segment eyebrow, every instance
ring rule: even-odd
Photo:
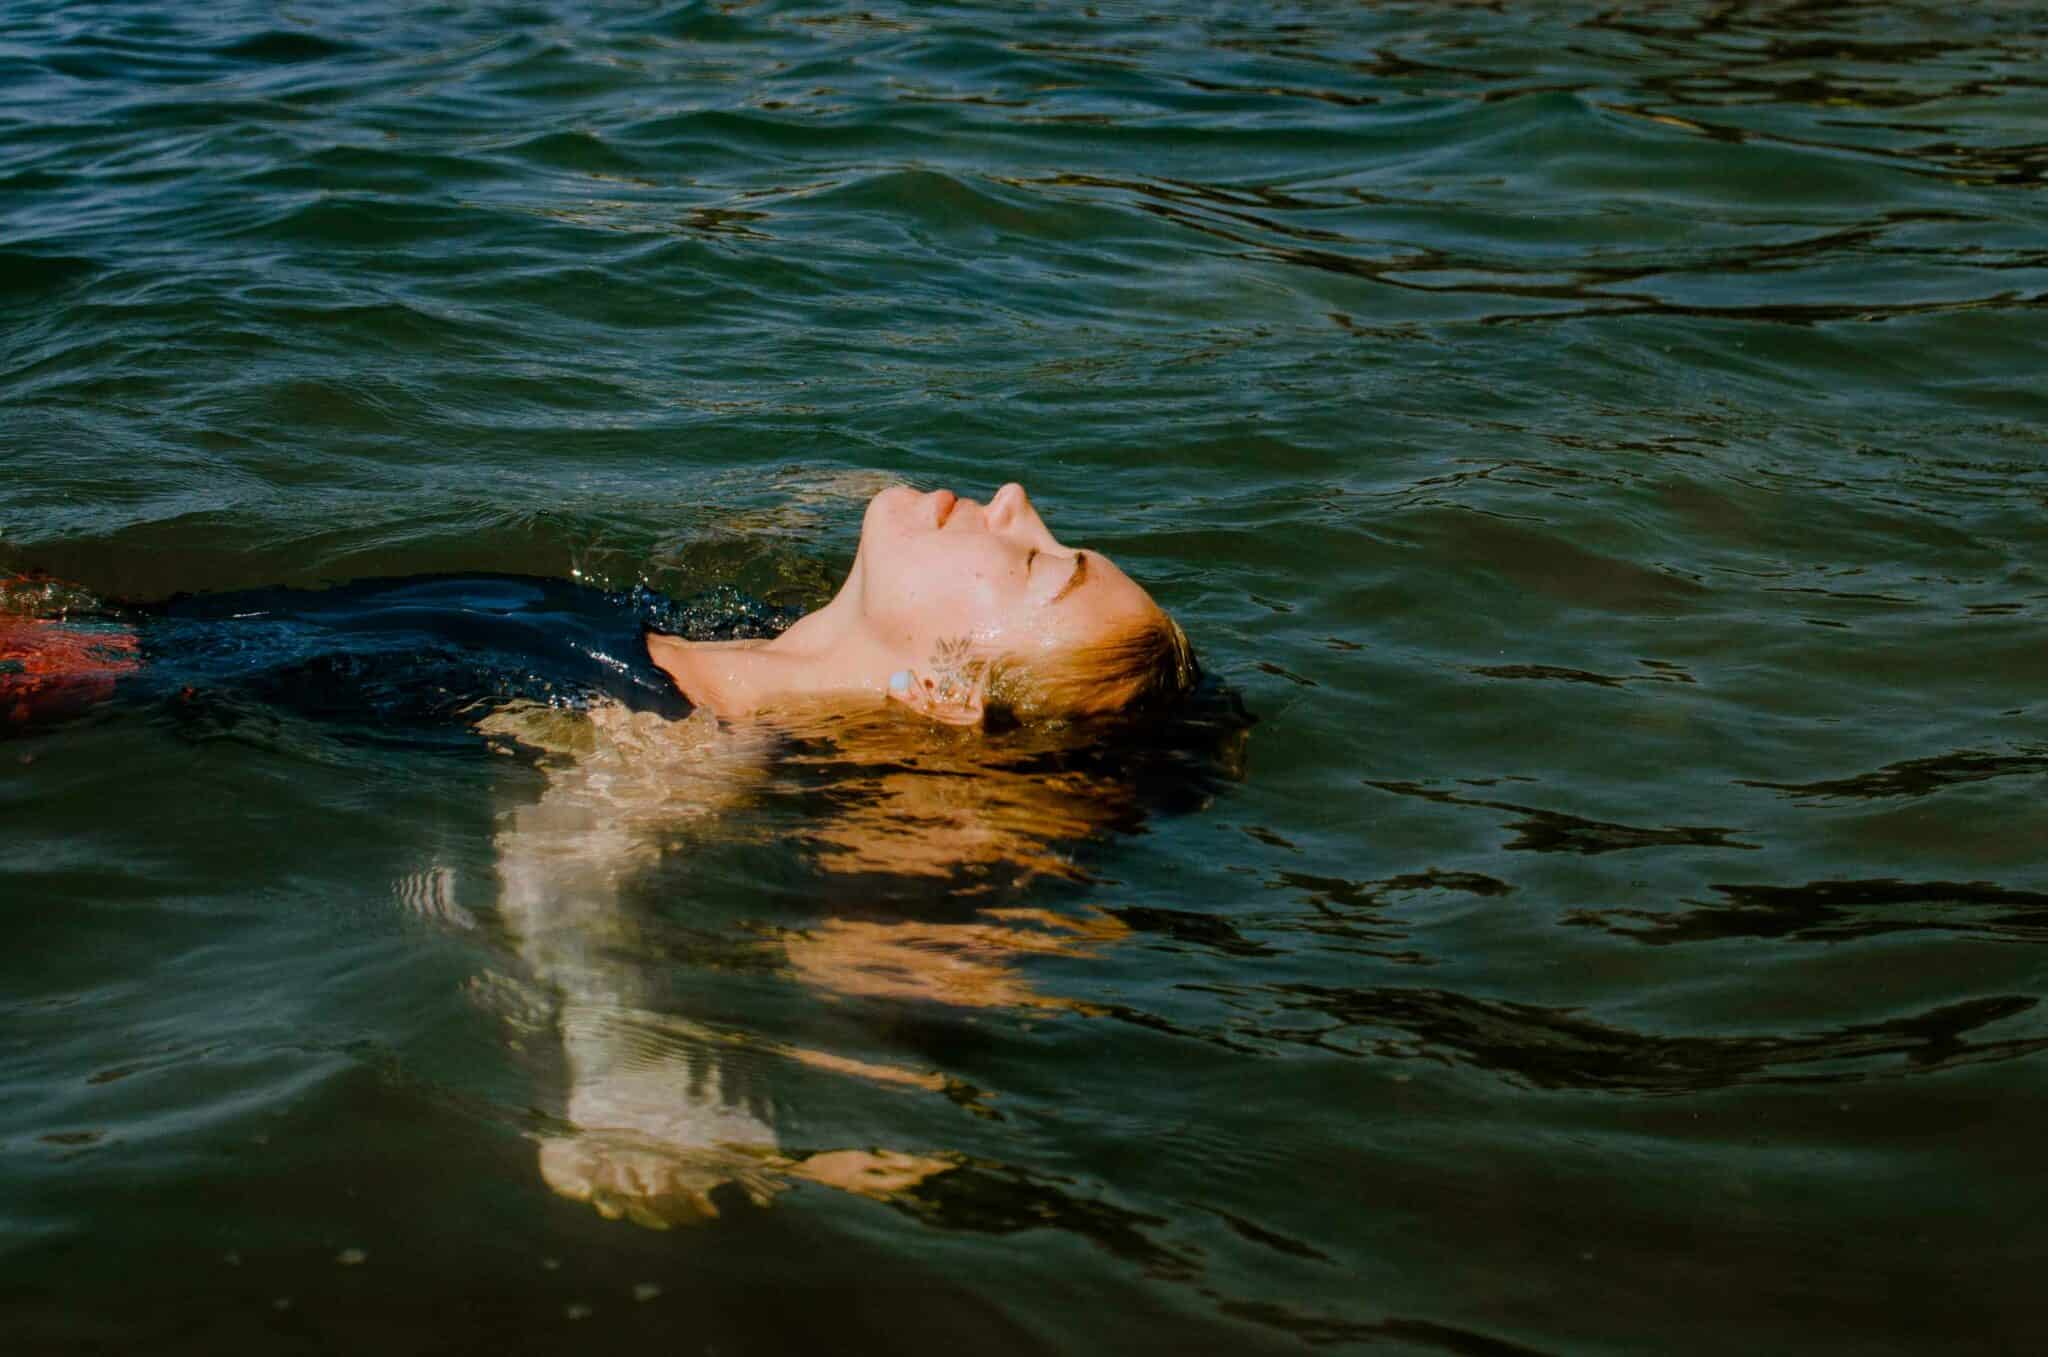
[[[1086,552],[1077,552],[1075,568],[1066,582],[1048,602],[1048,607],[1059,602],[1083,583],[1085,579],[1088,558]]]

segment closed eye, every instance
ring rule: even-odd
[[[1048,602],[1048,606],[1058,603],[1082,584],[1087,577],[1088,553],[1076,551],[1074,569],[1067,580]]]

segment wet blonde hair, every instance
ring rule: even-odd
[[[1145,618],[1105,639],[1074,647],[1051,656],[998,658],[990,667],[986,701],[991,712],[1023,721],[1094,716],[1157,707],[1178,700],[1193,689],[1200,673],[1191,645],[1178,623],[1156,607]]]

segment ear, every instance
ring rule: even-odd
[[[975,726],[982,724],[985,714],[985,684],[978,678],[965,686],[951,685],[942,687],[914,670],[898,670],[890,679],[886,690],[889,700],[908,707],[929,719],[948,725]]]

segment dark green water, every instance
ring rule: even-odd
[[[2033,1351],[2043,1324],[2048,946],[2048,11],[2028,5],[1048,6],[0,3],[0,569],[45,569],[110,598],[445,571],[502,571],[816,604],[850,558],[861,498],[893,477],[978,492],[1021,478],[1062,537],[1108,551],[1155,590],[1259,721],[1188,796],[1080,780],[1067,821],[1038,778],[951,779],[828,751],[706,814],[688,762],[586,767],[355,738],[286,711],[199,724],[144,702],[0,746],[0,1324],[8,1351],[1176,1352],[1343,1346],[1453,1353]],[[607,1153],[580,1095],[662,1128],[589,1204],[554,1190]],[[843,1150],[904,1170],[861,1193],[819,1183]],[[999,827],[1012,812],[1053,870],[1012,870]],[[696,1191],[718,1216],[660,1231],[667,1205]]]

